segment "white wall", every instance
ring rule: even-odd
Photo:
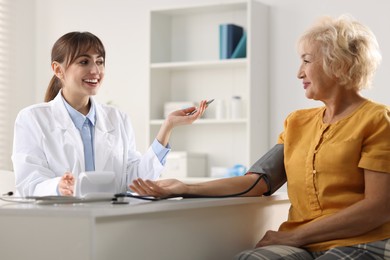
[[[107,53],[106,62],[106,78],[102,89],[97,98],[103,102],[111,101],[131,116],[135,130],[138,149],[143,153],[146,149],[146,116],[148,49],[148,8],[182,5],[223,2],[223,0],[69,0],[17,0],[17,2],[26,2],[26,6],[19,6],[23,15],[19,15],[22,23],[27,28],[24,37],[32,40],[25,40],[18,46],[25,56],[27,62],[17,67],[23,77],[13,87],[28,94],[34,88],[34,95],[28,95],[17,102],[19,107],[42,101],[48,82],[51,77],[50,62],[50,51],[55,39],[70,31],[89,31],[99,36],[105,45]],[[301,82],[296,77],[299,61],[295,48],[295,43],[300,34],[320,15],[339,15],[343,13],[351,14],[372,28],[381,46],[384,61],[378,72],[374,88],[364,94],[383,103],[389,103],[388,97],[390,93],[386,86],[390,79],[390,54],[390,36],[387,32],[390,24],[390,2],[379,0],[342,0],[263,0],[263,2],[270,5],[270,74],[270,104],[270,121],[271,142],[276,141],[277,135],[282,129],[284,119],[289,112],[299,108],[322,105],[316,102],[305,100]],[[22,28],[18,33],[25,33]]]
[[[376,0],[367,1],[365,0],[325,0],[266,0],[262,1],[272,6],[270,18],[271,29],[270,42],[271,47],[270,54],[270,81],[271,104],[270,109],[271,117],[270,127],[271,139],[276,142],[279,132],[282,131],[284,119],[291,111],[305,107],[319,106],[323,103],[307,100],[305,97],[301,81],[296,78],[299,62],[299,58],[296,51],[295,46],[296,41],[303,31],[307,28],[320,16],[325,15],[338,16],[344,13],[348,13],[352,15],[363,23],[370,27],[376,35],[382,52],[383,60],[381,65],[377,73],[373,88],[363,92],[364,95],[381,103],[390,104],[390,90],[389,86],[390,74],[390,34],[387,32],[390,25],[390,1]]]
[[[32,98],[35,92],[35,25],[35,1],[17,0],[12,0],[7,4],[8,16],[10,20],[8,30],[2,33],[1,37],[9,33],[10,39],[8,43],[10,47],[8,52],[9,62],[0,65],[2,71],[0,73],[8,72],[6,85],[10,88],[7,91],[5,100],[0,100],[6,106],[1,108],[7,115],[0,118],[1,127],[8,136],[4,138],[2,135],[0,138],[0,169],[11,169],[12,167],[10,156],[11,156],[13,136],[13,125],[17,112],[23,107],[32,102]]]

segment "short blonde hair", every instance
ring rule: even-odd
[[[381,61],[381,56],[377,40],[372,31],[367,27],[358,22],[349,15],[343,15],[338,18],[324,17],[320,19],[317,23],[306,31],[299,39],[298,46],[303,47],[301,45],[318,43],[319,50],[323,56],[323,69],[328,76],[334,76],[338,78],[340,84],[353,88],[358,91],[371,87],[373,77],[377,68]]]

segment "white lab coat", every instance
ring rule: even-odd
[[[43,103],[30,106],[20,111],[15,122],[14,141],[12,158],[16,180],[16,190],[22,196],[28,196],[57,195],[57,186],[61,177],[66,171],[70,171],[76,176],[85,170],[83,143],[79,132],[70,117],[61,97],[61,91],[55,99],[47,103]],[[136,151],[134,132],[127,116],[116,108],[96,103],[91,97],[96,109],[96,121],[94,141],[95,171],[113,171],[116,176],[116,192],[123,192],[128,190],[128,185],[136,178],[156,179],[163,170],[163,166],[151,148],[143,155]]]

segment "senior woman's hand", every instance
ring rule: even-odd
[[[166,198],[175,195],[186,194],[188,189],[187,190],[187,185],[175,179],[171,179],[161,180],[157,181],[145,180],[139,178],[134,180],[132,185],[129,185],[129,188],[140,195],[144,196],[147,195],[152,196],[158,198]]]

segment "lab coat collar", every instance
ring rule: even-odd
[[[62,91],[60,90],[56,97],[51,101],[50,100],[52,113],[54,116],[55,121],[56,119],[56,126],[61,129],[64,130],[75,128],[75,127],[67,110],[61,96]]]
[[[75,128],[75,126],[63,102],[61,95],[61,90],[57,95],[51,102],[53,103],[52,108],[52,112],[57,123],[57,127],[58,127],[64,130]],[[92,103],[96,110],[96,118],[95,127],[101,131],[107,133],[111,132],[115,130],[114,126],[106,113],[102,108],[101,105],[96,102],[93,97],[89,97]]]
[[[75,109],[62,97],[63,102],[71,118],[77,129],[81,130],[84,124],[86,119],[88,118],[88,119],[93,126],[95,126],[95,119],[96,111],[94,103],[90,101],[91,103],[90,109],[87,115],[86,116],[81,113]]]
[[[103,170],[107,162],[108,158],[111,158],[110,154],[112,153],[114,148],[113,145],[115,137],[115,129],[114,125],[104,109],[91,96],[91,102],[93,102],[96,109],[96,118],[94,142],[95,142],[94,148],[95,158],[95,169],[98,171]],[[60,128],[64,133],[64,138],[76,148],[80,161],[80,165],[83,172],[85,169],[83,146],[79,132],[73,122],[62,100],[61,90],[56,97],[51,102],[52,112],[56,121],[56,127]]]

